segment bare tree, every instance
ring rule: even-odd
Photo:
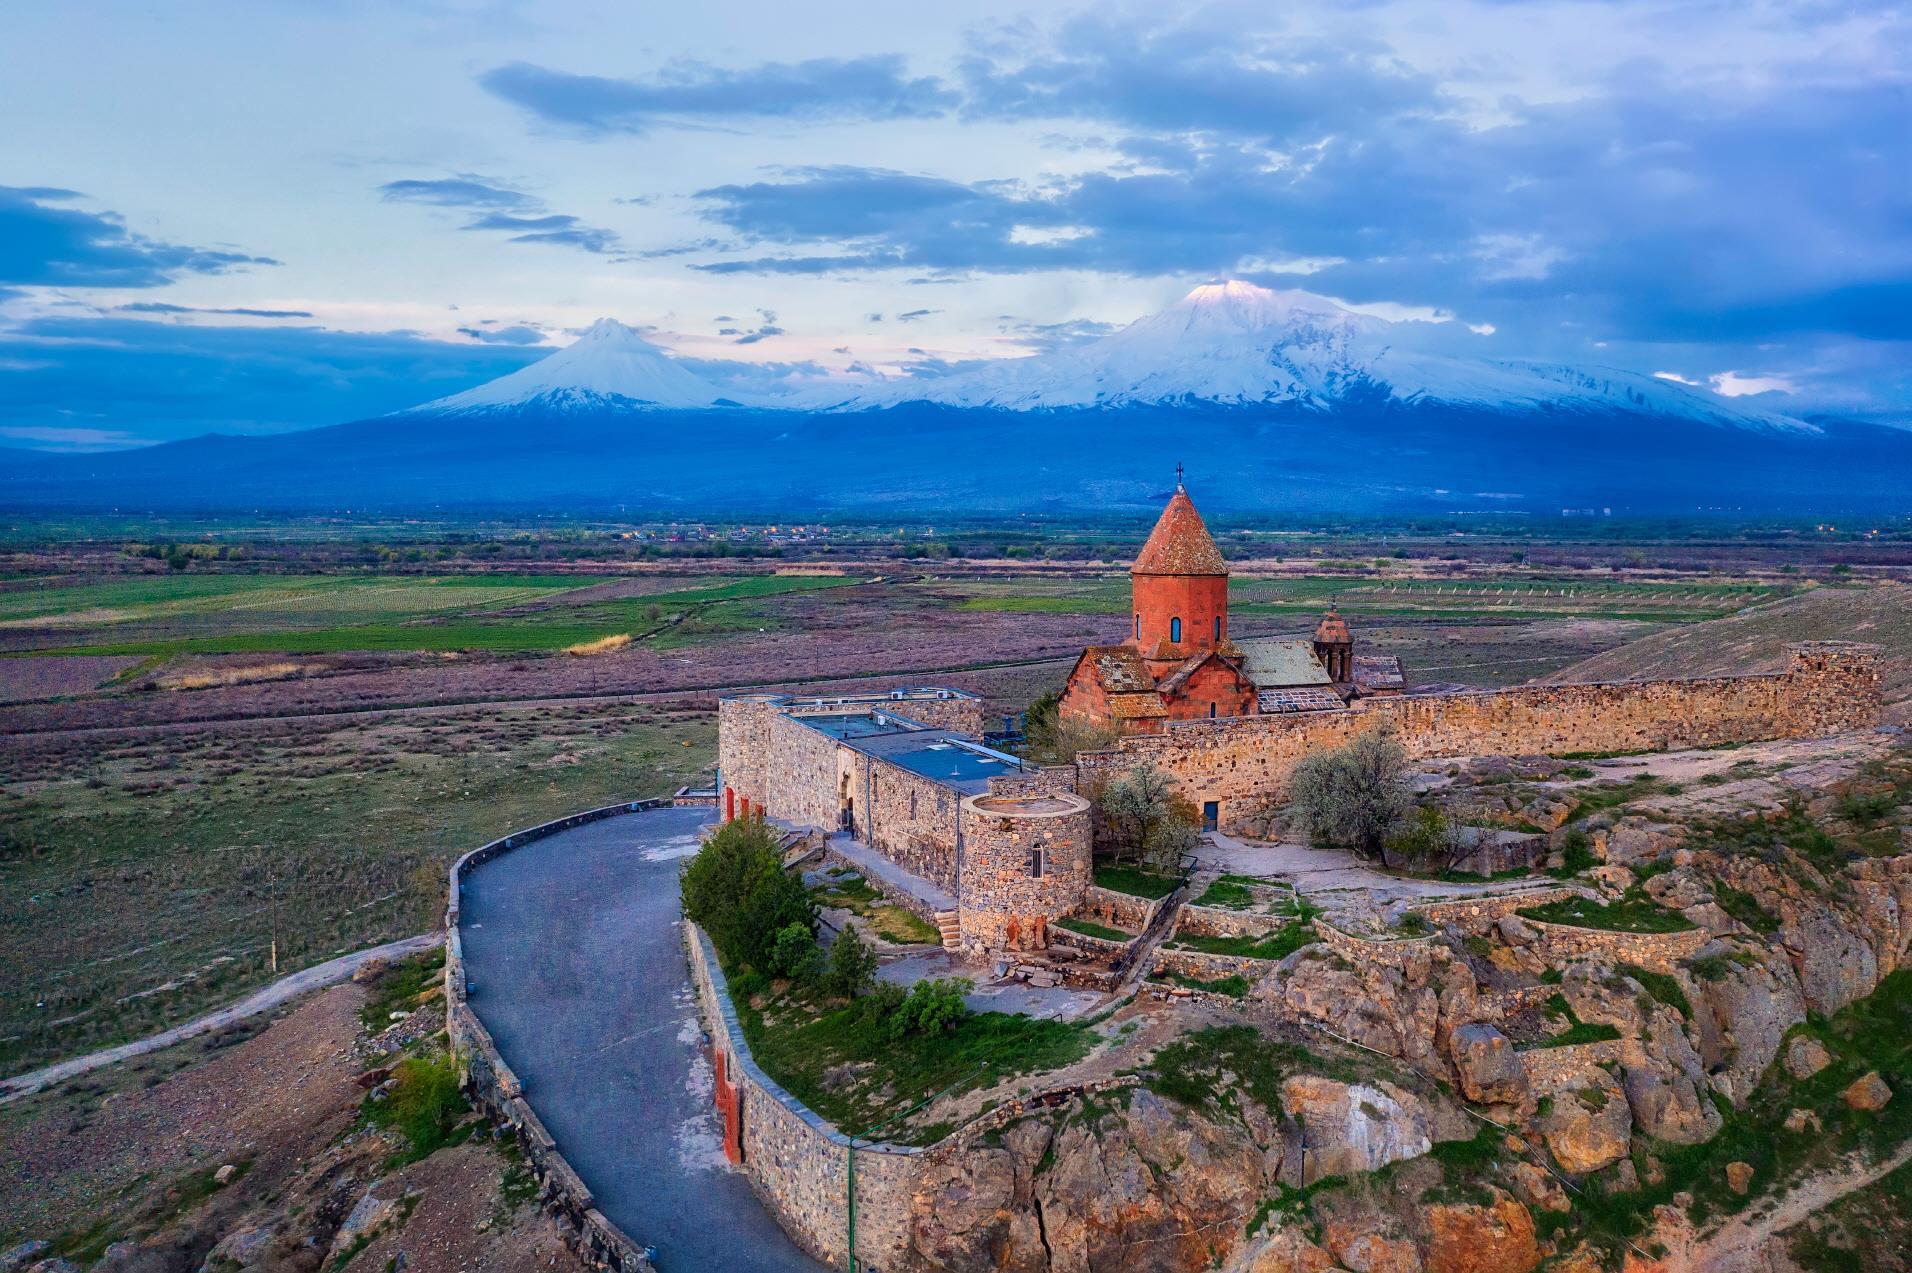
[[[1098,806],[1115,840],[1117,861],[1121,860],[1125,849],[1134,851],[1137,860],[1167,870],[1175,869],[1182,854],[1192,849],[1198,839],[1199,816],[1192,805],[1175,791],[1170,779],[1152,764],[1145,762],[1106,784],[1097,795]]]
[[[1413,802],[1406,775],[1406,753],[1387,731],[1378,729],[1361,734],[1340,748],[1311,755],[1297,765],[1290,779],[1289,806],[1298,831],[1317,842],[1347,847],[1364,856],[1379,858],[1388,866],[1387,838],[1406,816]]]

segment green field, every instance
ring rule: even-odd
[[[360,576],[217,576],[202,578],[145,577],[99,584],[0,594],[0,629],[45,635],[40,652],[156,656],[251,653],[329,653],[349,651],[485,651],[505,653],[550,651],[616,634],[639,635],[677,624],[687,630],[658,642],[660,649],[713,633],[753,626],[751,601],[861,582],[840,576],[757,576],[713,578],[690,588],[614,599],[569,601],[568,597],[621,580],[531,576],[366,577]]]
[[[710,714],[620,705],[560,710],[504,709],[441,718],[170,736],[117,744],[78,738],[6,745],[0,752],[0,965],[13,971],[0,984],[0,1072],[6,1073],[171,1026],[266,981],[275,940],[281,972],[435,926],[444,903],[445,868],[453,857],[508,831],[597,805],[662,794],[709,775],[715,736]]]
[[[1229,610],[1236,616],[1314,615],[1333,602],[1349,615],[1373,618],[1524,619],[1578,617],[1687,623],[1722,616],[1787,595],[1782,587],[1751,583],[1703,583],[1520,578],[1443,581],[1416,579],[1386,580],[1360,576],[1311,575],[1277,579],[1232,579]],[[961,593],[956,603],[961,609],[1031,613],[1119,614],[1129,607],[1130,585],[1125,575],[1092,580],[942,581],[938,591]]]

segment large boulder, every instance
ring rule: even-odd
[[[1831,1063],[1831,1055],[1820,1041],[1808,1035],[1801,1034],[1793,1037],[1786,1045],[1784,1062],[1786,1070],[1794,1079],[1803,1081],[1815,1075]]]
[[[1349,1083],[1308,1074],[1285,1079],[1282,1088],[1283,1109],[1302,1126],[1301,1179],[1304,1185],[1325,1177],[1373,1172],[1386,1164],[1423,1155],[1432,1147],[1432,1116],[1420,1098],[1390,1083]]]
[[[1842,916],[1814,897],[1795,898],[1784,909],[1785,918],[1778,935],[1793,959],[1808,1008],[1828,1016],[1872,991],[1880,976],[1877,956],[1869,943]]]
[[[1685,839],[1684,829],[1678,825],[1654,822],[1642,817],[1630,816],[1621,819],[1604,833],[1596,832],[1592,844],[1594,853],[1608,863],[1630,867],[1659,860],[1673,852]]]
[[[1561,993],[1581,1022],[1611,1025],[1627,1036],[1637,1036],[1644,1023],[1644,1014],[1640,1005],[1642,990],[1639,983],[1614,971],[1610,966],[1582,963],[1568,967],[1562,978]]]
[[[1484,1023],[1471,1023],[1455,1029],[1450,1037],[1450,1052],[1464,1093],[1468,1100],[1493,1104],[1519,1105],[1527,1100],[1529,1088],[1526,1071],[1519,1054],[1509,1039],[1495,1026]]]
[[[1033,1188],[1052,1271],[1118,1267],[1147,1271],[1206,1267],[1242,1237],[1242,1220],[1268,1192],[1262,1152],[1249,1137],[1227,1130],[1148,1090],[1135,1089],[1126,1112],[1091,1123],[1073,1119],[1055,1134],[1052,1163],[1035,1175]]]
[[[1268,1001],[1276,1013],[1311,1019],[1360,1044],[1433,1071],[1446,1069],[1438,1043],[1451,1028],[1480,1017],[1478,984],[1469,965],[1442,945],[1430,944],[1402,967],[1380,966],[1354,967],[1311,946],[1291,956],[1254,992],[1255,998]]]
[[[1629,1149],[1632,1115],[1623,1089],[1604,1069],[1590,1066],[1565,1080],[1549,1094],[1550,1108],[1539,1120],[1539,1128],[1551,1152],[1564,1170],[1577,1174],[1599,1170],[1623,1158]]]
[[[1526,1207],[1510,1197],[1499,1195],[1491,1205],[1467,1204],[1441,1204],[1430,1207],[1426,1213],[1427,1239],[1423,1263],[1426,1273],[1529,1273],[1538,1265],[1540,1257],[1533,1220]]]
[[[1878,1073],[1874,1071],[1862,1076],[1846,1088],[1842,1094],[1844,1102],[1852,1109],[1863,1111],[1876,1111],[1882,1109],[1892,1098],[1893,1092]]]
[[[1637,1126],[1652,1138],[1691,1145],[1711,1138],[1724,1122],[1710,1095],[1711,1086],[1702,1061],[1687,1034],[1683,1017],[1672,1006],[1653,1004],[1641,1028],[1639,1058],[1626,1066],[1622,1080]]]
[[[1053,1133],[1046,1123],[1029,1121],[1017,1124],[1004,1135],[1004,1147],[975,1146],[963,1154],[937,1163],[925,1176],[912,1208],[911,1245],[930,1267],[942,1269],[1000,1269],[1023,1273],[1042,1273],[1048,1266],[1041,1229],[1032,1204],[1031,1149],[1038,1155],[1049,1146]]]
[[[1806,1003],[1792,963],[1770,948],[1752,943],[1716,940],[1703,947],[1694,963],[1698,970],[1687,983],[1699,1044],[1698,1051],[1716,1089],[1737,1104],[1743,1103],[1777,1055],[1786,1032],[1806,1018]]]
[[[1358,1221],[1351,1219],[1336,1220],[1327,1225],[1323,1240],[1342,1265],[1353,1273],[1422,1273],[1422,1262],[1416,1244],[1403,1233],[1391,1231],[1382,1217],[1365,1217]]]

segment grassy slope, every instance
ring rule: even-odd
[[[647,709],[621,706],[561,711],[502,711],[474,717],[261,732],[206,732],[103,746],[90,740],[16,745],[0,753],[0,964],[13,974],[0,982],[0,1072],[10,1072],[165,1028],[268,980],[268,947],[276,935],[282,973],[347,950],[430,929],[443,905],[444,867],[455,855],[509,830],[614,800],[658,794],[708,771],[715,733],[707,714],[661,715]]]
[[[1895,584],[1871,588],[1822,588],[1742,614],[1656,633],[1574,664],[1545,679],[1555,682],[1610,680],[1655,676],[1664,677],[1718,675],[1782,669],[1786,642],[1813,639],[1848,639],[1881,643],[1887,648],[1886,701],[1900,703],[1912,698],[1912,590]]]

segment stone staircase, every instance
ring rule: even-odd
[[[957,951],[960,947],[959,919],[957,910],[940,910],[933,913],[935,925],[939,931],[943,948],[950,951]]]

